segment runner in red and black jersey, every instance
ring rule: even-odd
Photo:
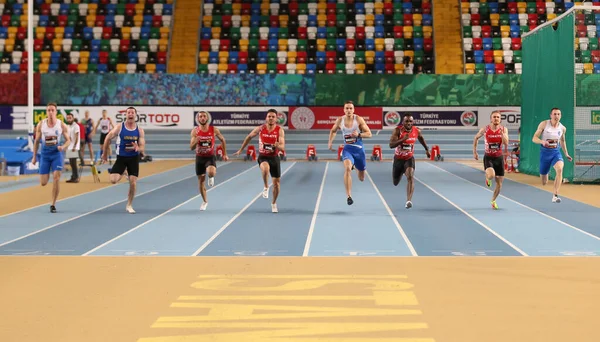
[[[199,126],[195,127],[191,132],[190,149],[196,152],[196,173],[199,183],[199,188],[203,201],[200,210],[205,211],[208,205],[206,188],[204,184],[207,172],[208,174],[208,184],[210,187],[214,186],[214,178],[216,174],[216,158],[215,137],[221,141],[223,149],[223,160],[228,161],[225,138],[218,129],[210,124],[208,120],[208,113],[205,111],[200,111],[197,115]]]
[[[496,180],[496,185],[491,202],[492,208],[499,209],[496,200],[502,187],[502,183],[504,178],[504,169],[505,171],[503,151],[502,145],[507,146],[509,141],[507,128],[501,125],[501,114],[498,110],[492,112],[490,117],[491,123],[485,127],[481,128],[475,136],[473,146],[473,154],[476,161],[479,157],[477,151],[478,140],[483,136],[485,141],[485,153],[483,162],[486,176],[486,186],[491,187],[492,178]]]
[[[414,181],[413,179],[415,166],[414,151],[414,144],[418,140],[425,149],[427,157],[430,158],[430,153],[424,138],[419,128],[413,125],[414,120],[411,114],[405,114],[402,124],[397,126],[394,130],[390,139],[389,147],[395,149],[393,167],[393,182],[394,186],[398,185],[404,173],[407,179],[407,201],[405,207],[408,209],[412,207],[412,197],[414,190]]]
[[[263,198],[268,198],[269,193],[268,176],[270,173],[273,185],[272,213],[278,213],[276,201],[280,191],[280,183],[281,171],[279,151],[285,151],[285,136],[284,129],[276,124],[277,120],[277,112],[274,108],[267,111],[266,123],[255,128],[245,139],[240,149],[234,155],[240,155],[244,149],[255,136],[259,135],[259,148],[257,160],[261,170],[264,187],[262,194]]]

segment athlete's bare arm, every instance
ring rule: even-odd
[[[421,130],[418,128],[417,128],[419,133],[418,138],[419,142],[421,143],[424,148],[426,152],[426,156],[429,158],[430,157],[430,153],[428,147],[422,134],[421,135]]]
[[[111,140],[115,137],[120,133],[121,127],[123,125],[116,125],[107,135],[104,144],[102,148],[102,156],[101,158],[103,162],[107,161],[108,151],[108,149],[111,143]]]
[[[195,127],[191,132],[190,135],[191,136],[190,143],[190,150],[194,150],[196,148],[197,142],[197,131]]]
[[[358,120],[359,128],[361,132],[360,131],[360,136],[363,138],[370,138],[372,137],[372,133],[370,129],[363,118],[359,116],[357,116]]]
[[[139,132],[139,136],[138,141],[139,142],[135,143],[137,151],[143,154],[145,153],[145,144],[146,146],[145,137],[145,132],[142,128],[138,128]]]
[[[561,136],[560,140],[561,146],[566,158],[570,161],[572,161],[572,157],[569,155],[566,144],[566,139],[565,137],[566,133],[566,129],[567,128],[563,127],[563,133]]]
[[[33,155],[31,163],[34,164],[36,164],[37,155],[39,143],[41,138],[41,121],[35,128],[35,138],[33,144]]]
[[[503,129],[503,131],[502,140],[504,145],[507,146],[508,146],[509,142],[509,135],[508,130],[505,126]]]
[[[473,155],[475,160],[478,160],[478,155],[477,151],[478,141],[484,134],[486,128],[484,127],[485,128],[481,128],[475,136],[473,142]]]
[[[542,121],[538,126],[537,130],[536,131],[533,136],[532,140],[534,143],[544,145],[546,148],[547,146],[547,142],[541,140],[540,137],[545,127],[546,123],[546,121]]]
[[[223,158],[226,162],[228,159],[226,147],[226,141],[224,137],[218,128],[214,127],[214,132],[215,136],[219,139],[222,145],[223,149]]]
[[[258,126],[250,132],[244,140],[242,144],[242,145],[238,151],[233,154],[236,155],[236,156],[241,154],[241,153],[244,149],[254,137],[258,135],[262,126]]]
[[[285,151],[285,135],[284,130],[281,126],[279,129],[279,140],[275,143],[275,147],[278,149],[282,151]]]
[[[62,134],[65,140],[63,145],[58,149],[61,151],[66,151],[71,142],[68,126],[63,122],[61,120]]]
[[[330,131],[328,145],[329,150],[332,150],[333,152],[332,144],[333,140],[335,137],[337,133],[337,132],[340,128],[341,121],[343,117],[338,117],[335,122]]]

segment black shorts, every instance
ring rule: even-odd
[[[215,156],[207,157],[200,156],[196,156],[196,161],[195,168],[197,177],[198,176],[206,174],[206,169],[210,166],[214,166],[216,169],[216,158]]]
[[[100,145],[103,145],[108,134],[109,133],[101,133],[100,138]]]
[[[139,156],[123,156],[117,155],[116,160],[111,169],[111,174],[119,174],[121,175],[127,170],[128,175],[138,177],[139,175]]]
[[[504,176],[505,171],[504,164],[504,158],[503,156],[493,157],[485,155],[483,161],[484,165],[484,169],[491,167],[494,169],[496,177],[497,176]]]
[[[394,158],[393,167],[393,178],[396,179],[400,178],[406,171],[409,167],[415,169],[415,161],[414,157],[411,158],[406,160],[402,159]]]
[[[281,176],[280,156],[265,156],[259,155],[257,159],[259,165],[263,162],[268,162],[270,169],[270,174],[272,178],[280,178]]]

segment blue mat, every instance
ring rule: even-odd
[[[0,139],[0,149],[3,148],[7,148],[20,149],[26,147],[28,143],[28,139]]]

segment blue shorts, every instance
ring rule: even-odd
[[[41,154],[39,162],[39,174],[46,175],[50,173],[50,171],[54,172],[55,171],[63,171],[64,157],[63,153],[59,152],[60,153]]]
[[[559,161],[564,161],[561,153],[560,148],[556,148],[550,149],[549,148],[541,147],[540,152],[540,175],[547,175],[552,167]]]
[[[346,160],[350,160],[357,170],[362,171],[366,171],[366,155],[363,148],[361,148],[345,145],[342,154],[342,161]]]

